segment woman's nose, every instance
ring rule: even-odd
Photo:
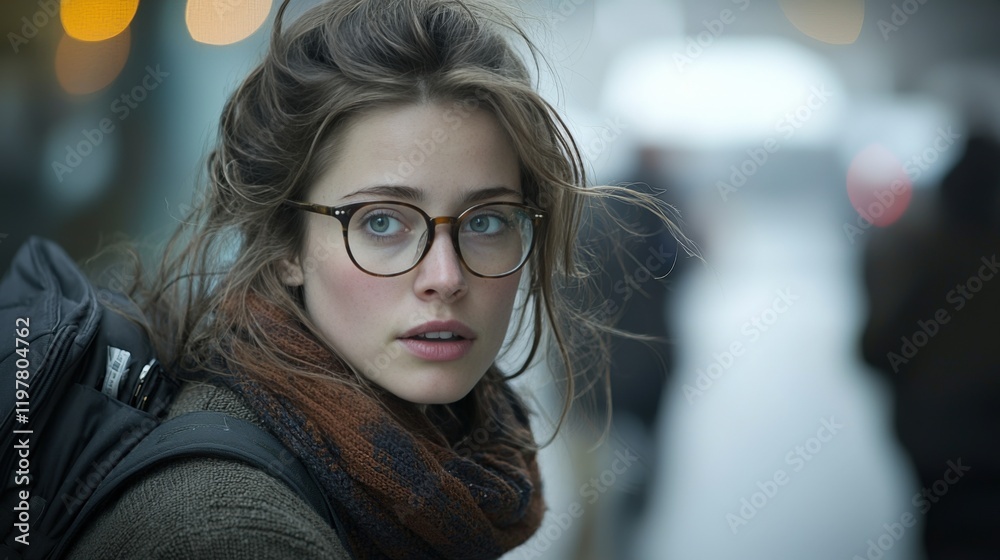
[[[438,224],[431,247],[418,266],[414,288],[418,296],[424,299],[438,298],[445,302],[452,302],[462,297],[468,290],[465,276],[466,272],[462,264],[450,233],[450,224]]]

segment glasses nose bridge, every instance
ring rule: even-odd
[[[458,217],[441,216],[432,218],[427,215],[428,231],[424,257],[429,252],[436,238],[436,230],[439,225],[448,225],[452,226],[449,237],[451,238],[453,246],[453,250],[460,255],[460,251],[458,245],[458,235],[456,226],[458,222]]]
[[[453,217],[441,216],[433,218],[428,217],[429,223],[432,229],[436,229],[437,225],[448,224],[456,224],[458,221],[458,217]]]
[[[428,215],[426,218],[428,226],[427,236],[422,254],[414,265],[414,267],[422,263],[430,252],[434,243],[437,239],[436,232],[437,226],[442,225],[451,225],[450,235],[445,235],[445,237],[449,237],[452,243],[452,249],[461,267],[468,269],[468,266],[461,255],[458,239],[458,230],[456,226],[459,220],[458,217],[441,216],[432,218]]]

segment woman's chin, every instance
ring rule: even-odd
[[[405,372],[400,372],[395,376],[391,374],[386,378],[374,381],[394,395],[406,401],[421,405],[448,404],[458,401],[467,395],[471,391],[482,376],[476,376],[473,380],[466,371],[459,372],[439,367],[419,368]]]

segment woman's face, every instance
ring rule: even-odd
[[[436,225],[434,240],[424,259],[411,271],[395,277],[375,277],[357,268],[347,253],[340,221],[332,217],[308,212],[303,249],[297,260],[288,265],[285,282],[303,287],[306,312],[331,346],[364,376],[400,398],[419,404],[453,403],[467,394],[493,363],[506,335],[521,272],[497,279],[474,276],[462,265],[453,246],[449,224]],[[414,204],[431,217],[456,216],[478,202],[522,202],[518,159],[504,131],[490,113],[439,104],[414,104],[376,110],[356,120],[340,139],[341,150],[307,193],[304,200],[330,207],[359,202],[390,200]],[[443,332],[461,336],[449,340]],[[371,222],[382,228],[385,222]]]

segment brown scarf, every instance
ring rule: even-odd
[[[387,394],[380,399],[336,379],[348,379],[339,359],[331,354],[288,313],[257,296],[246,302],[264,329],[292,358],[311,365],[324,377],[314,378],[268,370],[266,366],[233,368],[226,382],[255,410],[259,418],[314,474],[346,527],[353,555],[359,558],[455,558],[478,559],[496,558],[525,541],[539,528],[544,508],[535,453],[509,442],[532,440],[524,407],[497,372],[488,375],[465,401],[475,398],[486,414],[497,422],[469,437],[468,429],[434,405],[421,414],[413,405]],[[240,364],[263,364],[257,348],[239,345],[233,348]]]

